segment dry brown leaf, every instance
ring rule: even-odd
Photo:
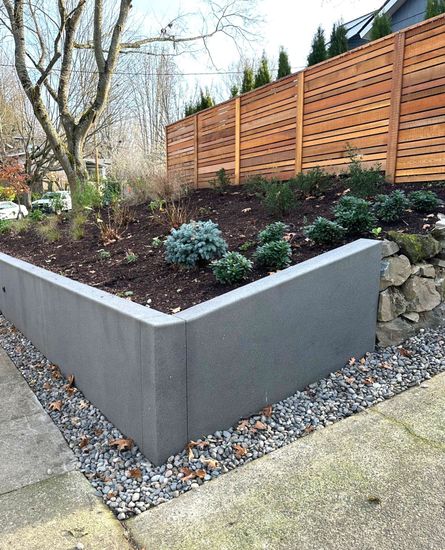
[[[80,439],[79,446],[82,449],[88,445],[89,443],[89,437],[85,435],[82,435]]]
[[[412,355],[412,353],[404,348],[400,348],[399,351],[400,355],[404,356],[405,357],[411,357]]]
[[[385,362],[380,365],[380,367],[385,369],[392,370],[392,366],[386,362]]]
[[[360,362],[362,365],[366,364],[366,358],[364,357],[363,356],[360,360]]]
[[[371,377],[369,377],[365,379],[364,382],[367,385],[371,385],[375,383],[375,378]]]
[[[273,410],[272,405],[268,405],[262,409],[262,415],[263,415],[270,418],[272,416]]]
[[[196,476],[197,477],[203,480],[207,474],[204,469],[200,469],[195,472]]]
[[[189,468],[185,467],[184,467],[180,470],[184,475],[184,476],[181,481],[187,481],[195,478],[196,477],[196,473]]]
[[[311,424],[307,426],[306,426],[304,431],[307,433],[310,433],[314,431],[315,429],[315,427]]]
[[[128,471],[129,476],[134,479],[137,479],[142,477],[142,471],[138,468],[133,468]]]
[[[97,436],[98,436],[102,435],[103,431],[103,430],[99,428],[95,428],[94,430],[94,434]]]
[[[65,390],[68,395],[69,396],[70,396],[74,395],[77,391],[78,390],[74,387],[69,386],[71,387],[65,387]]]
[[[72,387],[74,384],[75,378],[73,374],[70,374],[67,379],[66,389],[67,388]]]
[[[351,357],[349,361],[349,365],[352,366],[356,363],[356,359],[355,357]]]
[[[256,421],[254,425],[254,428],[258,430],[267,430],[267,425],[260,421]]]
[[[233,446],[233,450],[234,448],[236,458],[239,459],[246,455],[247,454],[247,450],[245,448],[238,444],[234,444]]]
[[[241,430],[248,429],[250,424],[249,420],[247,419],[242,419],[239,423],[237,427],[237,430]]]
[[[61,377],[61,373],[59,368],[58,367],[54,367],[53,369],[52,367],[52,371],[51,375],[53,379],[60,379]]]
[[[61,400],[58,400],[51,403],[50,402],[49,409],[52,411],[61,411],[61,409],[63,404]]]
[[[219,463],[217,460],[211,459],[203,459],[200,461],[211,469],[215,469],[219,467]]]
[[[357,380],[353,377],[345,377],[345,381],[349,384],[351,384],[355,382]]]
[[[81,409],[85,409],[89,407],[89,403],[85,400],[82,400],[79,404],[79,408]]]
[[[45,382],[42,387],[43,387],[43,389],[48,391],[48,390],[52,389],[52,384],[48,382]]]
[[[134,441],[130,438],[117,438],[119,439],[115,439],[109,440],[109,445],[113,447],[117,447],[118,451],[122,451],[129,450],[133,447],[134,443]]]

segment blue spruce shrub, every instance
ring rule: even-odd
[[[180,265],[191,268],[196,266],[200,262],[208,262],[223,256],[227,251],[227,245],[218,226],[210,220],[206,221],[199,221],[181,225],[178,229],[173,229],[164,244],[165,248],[165,257],[167,262]]]

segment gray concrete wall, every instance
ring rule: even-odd
[[[73,373],[79,388],[123,433],[134,438],[148,458],[158,464],[181,449],[188,440],[229,427],[241,417],[256,413],[264,406],[288,396],[312,382],[342,367],[351,356],[359,356],[374,348],[380,265],[380,242],[360,240],[171,316],[127,301],[0,253],[0,309],[9,320],[67,375]]]
[[[4,255],[0,253],[0,310],[51,361],[59,366],[66,375],[74,373],[77,387],[125,434],[135,439],[145,454],[154,462],[161,462],[176,452],[187,442],[186,405],[185,323],[181,320],[136,304]]]
[[[186,321],[187,361],[188,437],[192,439],[232,425],[241,417],[250,415],[342,367],[352,355],[358,357],[374,348],[380,265],[380,242],[362,239],[337,249],[184,311],[175,316]]]

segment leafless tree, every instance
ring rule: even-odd
[[[10,33],[13,39],[15,67],[22,86],[32,106],[35,116],[42,128],[54,155],[66,173],[71,190],[75,193],[79,183],[88,179],[84,156],[85,144],[88,136],[107,106],[111,87],[122,52],[147,52],[156,44],[169,44],[175,53],[190,44],[200,43],[208,50],[210,38],[217,34],[224,34],[238,42],[247,36],[247,26],[252,20],[252,5],[255,0],[225,0],[221,5],[211,0],[207,1],[208,11],[202,19],[202,25],[197,33],[181,33],[185,27],[181,17],[170,22],[151,37],[136,37],[129,24],[131,0],[110,1],[98,0],[2,0],[4,10],[0,22]],[[76,103],[72,95],[82,78],[90,85],[90,93],[84,96],[85,102]],[[94,72],[76,70],[84,51],[94,59]],[[57,116],[52,118],[48,103],[56,105]],[[85,28],[90,38],[85,40]]]

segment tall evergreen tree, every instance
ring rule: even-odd
[[[311,50],[308,56],[307,60],[308,66],[314,65],[327,59],[327,53],[325,36],[323,28],[319,26],[316,32],[312,41]]]
[[[237,85],[233,85],[230,91],[232,99],[233,98],[238,96],[240,91],[238,86]]]
[[[330,58],[341,54],[348,51],[348,44],[347,33],[346,29],[342,23],[335,23],[332,30],[330,40],[329,48],[328,52]]]
[[[241,89],[241,93],[245,93],[250,91],[254,89],[255,87],[254,80],[254,76],[253,69],[247,66],[244,68],[242,85]]]
[[[428,0],[426,10],[425,16],[425,20],[429,19],[438,15],[445,13],[445,0]]]
[[[257,88],[263,85],[267,84],[271,82],[271,76],[266,56],[264,51],[261,58],[259,67],[255,75],[254,87]]]
[[[200,89],[200,97],[195,103],[191,102],[185,105],[185,117],[196,113],[202,110],[206,109],[215,105],[215,102],[211,96],[207,88],[204,93],[202,89]]]
[[[279,79],[291,74],[291,68],[287,52],[285,51],[283,47],[280,48],[278,63],[278,68],[277,79]]]
[[[374,19],[372,27],[370,32],[370,36],[371,40],[376,40],[392,33],[392,29],[391,18],[385,13],[377,14]]]

